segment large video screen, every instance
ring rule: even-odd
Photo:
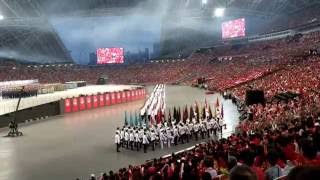
[[[244,37],[245,35],[245,19],[243,18],[242,18],[234,20],[225,22],[222,23],[222,39],[226,39],[240,37]]]
[[[101,48],[97,49],[97,64],[107,64],[120,63],[124,63],[124,52],[123,48]]]

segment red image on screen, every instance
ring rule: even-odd
[[[245,35],[245,19],[243,18],[234,20],[230,21],[224,22],[222,24],[222,38],[225,39],[240,37],[244,37]]]
[[[97,49],[97,64],[107,64],[120,63],[124,63],[124,52],[123,48],[101,48]]]

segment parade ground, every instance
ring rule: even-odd
[[[10,138],[4,137],[8,130],[5,128],[0,130],[0,180],[13,180],[17,179],[30,180],[38,179],[53,180],[59,179],[64,180],[69,180],[77,178],[84,179],[88,179],[88,175],[93,173],[97,175],[103,172],[107,172],[111,169],[115,171],[130,164],[135,165],[143,163],[147,160],[181,150],[201,142],[200,140],[177,146],[166,147],[162,150],[158,145],[154,152],[149,148],[146,154],[140,149],[140,152],[122,149],[120,153],[116,152],[114,141],[114,134],[117,127],[123,126],[124,122],[125,111],[135,113],[144,105],[144,100],[143,100],[74,113],[66,114],[62,116],[51,117],[43,121],[35,122],[21,126],[20,130],[24,133],[24,137]],[[225,133],[230,133],[238,123],[238,114],[236,106],[229,100],[225,101],[219,94],[206,95],[204,90],[185,86],[166,86],[166,108],[181,107],[192,105],[196,102],[203,105],[206,100],[212,107],[218,97],[224,108],[224,119],[227,126]],[[147,87],[149,93],[153,87]]]

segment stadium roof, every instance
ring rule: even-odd
[[[49,16],[65,16],[69,15],[76,16],[86,16],[99,15],[107,13],[109,14],[111,9],[113,9],[112,13],[117,12],[120,14],[126,9],[138,6],[139,5],[146,9],[158,8],[149,6],[151,4],[166,3],[175,4],[174,8],[184,8],[188,6],[190,8],[202,8],[202,0],[158,0],[154,1],[148,0],[78,0],[0,0],[0,12],[6,17],[26,17]],[[277,14],[290,13],[316,4],[320,4],[320,0],[206,0],[206,8],[211,9],[209,8],[223,7],[231,9],[235,11],[256,14],[260,13],[264,15],[268,14],[272,15]]]

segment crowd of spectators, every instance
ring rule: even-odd
[[[319,179],[320,165],[320,95],[319,88],[320,58],[316,55],[306,55],[305,53],[312,43],[318,43],[319,33],[313,33],[302,40],[287,45],[288,49],[282,47],[289,42],[278,41],[272,42],[271,45],[255,46],[255,50],[264,48],[269,55],[262,53],[258,56],[248,50],[244,54],[233,58],[229,57],[212,62],[210,54],[196,54],[189,58],[193,59],[192,70],[206,76],[215,90],[222,90],[229,89],[238,101],[243,102],[245,93],[248,87],[263,90],[266,95],[267,102],[263,105],[259,104],[243,107],[243,113],[252,115],[240,122],[236,132],[226,139],[214,140],[198,145],[193,149],[179,154],[173,154],[169,157],[156,159],[145,164],[121,169],[115,173],[110,171],[109,175],[105,173],[99,178],[103,180],[110,179],[235,179],[239,178],[264,180],[281,179],[301,179],[306,178]],[[286,101],[274,101],[271,97],[284,92],[292,92],[300,95]],[[306,49],[302,48],[307,42]],[[299,59],[295,56],[300,53]],[[241,79],[246,79],[238,84]],[[93,175],[91,179],[97,179]]]

